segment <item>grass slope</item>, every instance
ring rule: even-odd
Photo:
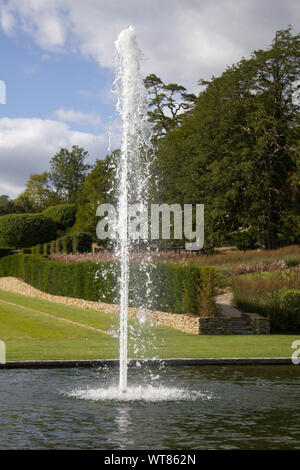
[[[118,358],[118,340],[114,337],[65,322],[58,319],[49,318],[38,312],[28,309],[34,309],[104,330],[117,329],[118,316],[73,307],[11,293],[0,290],[0,339],[6,343],[8,361],[16,360],[95,359]],[[197,336],[181,332],[170,328],[159,326],[152,327],[139,325],[130,321],[131,337],[135,337],[135,347],[132,340],[128,357],[158,357],[162,358],[191,357],[290,357],[292,352],[291,345],[295,339],[300,339],[299,335],[223,336],[211,335]],[[8,301],[20,305],[20,307],[7,304],[2,301]]]

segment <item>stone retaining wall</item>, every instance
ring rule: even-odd
[[[243,332],[243,328],[238,324],[236,318],[222,317],[224,318],[199,318],[199,334],[226,334],[230,335],[235,334],[270,334],[270,326],[269,319],[260,316],[255,314],[255,318],[251,318],[252,314],[244,313],[246,314],[242,314],[242,318],[247,321],[247,328]]]
[[[253,313],[245,313],[241,316],[246,315],[250,321],[251,324],[254,331],[254,334],[270,334],[270,320],[257,314]]]

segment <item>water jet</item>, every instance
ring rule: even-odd
[[[122,139],[119,159],[116,170],[118,215],[117,224],[117,231],[118,237],[115,251],[120,263],[121,272],[120,277],[120,364],[119,383],[121,392],[127,392],[127,374],[128,322],[129,263],[129,252],[131,248],[132,241],[128,232],[128,208],[130,204],[144,204],[147,199],[149,172],[149,164],[148,155],[151,148],[151,134],[150,127],[147,117],[147,94],[140,74],[140,58],[141,54],[137,43],[135,29],[131,26],[120,33],[115,43],[116,55],[116,78],[114,84],[114,89],[117,95],[117,110],[120,114],[122,122]]]

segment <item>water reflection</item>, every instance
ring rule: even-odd
[[[115,448],[123,450],[128,449],[132,449],[134,446],[134,441],[130,435],[130,431],[132,424],[130,414],[130,407],[125,405],[121,405],[123,406],[118,406],[117,414],[114,420],[116,427],[115,431],[112,433],[112,437],[111,442],[115,444]]]

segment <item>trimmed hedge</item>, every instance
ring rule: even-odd
[[[72,251],[73,244],[73,240],[72,236],[71,236],[65,235],[67,236],[62,237],[61,242],[62,240],[62,251],[67,254],[71,253]]]
[[[60,237],[55,240],[53,240],[49,243],[41,245],[39,244],[30,248],[33,254],[43,254],[45,255],[61,253],[83,253],[90,252],[93,239],[92,234],[82,232],[72,235],[65,235],[64,237]]]
[[[39,243],[51,242],[56,236],[57,228],[54,221],[42,214],[11,214],[0,217],[0,244],[3,246],[13,246],[17,248],[31,247]]]
[[[119,303],[119,288],[118,281],[120,270],[118,263],[64,263],[57,261],[52,261],[44,257],[35,255],[11,255],[0,260],[0,276],[14,276],[22,279],[38,289],[51,294],[109,303]],[[160,263],[149,265],[147,272],[141,264],[130,263],[129,305],[175,313],[208,314],[212,313],[201,309],[201,305],[209,303],[213,294],[212,289],[206,290],[207,281],[213,282],[215,274],[214,268],[208,267],[185,266],[172,264]],[[147,296],[147,287],[150,281],[152,287]]]
[[[76,208],[75,204],[59,204],[61,205],[50,206],[41,213],[53,220],[56,224],[58,229],[64,231],[68,228],[73,226],[75,224],[76,214]]]
[[[42,244],[38,244],[36,245],[31,248],[32,254],[42,254],[43,252],[43,248]]]
[[[48,256],[50,253],[50,243],[44,243],[43,246],[43,254],[44,256]]]

